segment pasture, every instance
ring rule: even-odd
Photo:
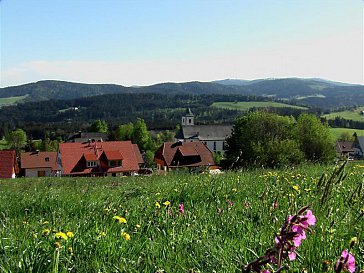
[[[15,104],[23,100],[28,96],[26,95],[22,96],[20,96],[4,98],[0,98],[0,107],[4,106],[9,105]]]
[[[7,272],[241,272],[245,265],[264,253],[270,247],[274,246],[275,237],[288,215],[293,215],[303,206],[310,205],[317,221],[297,251],[297,259],[287,263],[288,272],[333,272],[333,265],[344,249],[348,249],[352,238],[357,237],[358,241],[350,250],[356,258],[357,268],[364,268],[364,165],[353,163],[330,179],[334,166],[310,165],[282,170],[256,170],[237,172],[228,172],[220,175],[176,173],[163,176],[112,178],[52,178],[0,180],[0,272]],[[266,269],[273,271],[271,265],[266,265]]]
[[[359,121],[364,122],[364,114],[361,114],[362,111],[364,111],[364,106],[360,107],[358,107],[354,110],[343,111],[339,112],[333,112],[329,114],[323,115],[327,120],[332,120],[336,118],[337,117],[343,118],[347,120]]]
[[[343,128],[330,128],[331,134],[332,132],[333,137],[335,140],[339,138],[340,137],[342,133],[347,132],[351,135],[354,135],[352,134],[357,133],[358,136],[364,136],[364,130],[357,129]]]
[[[270,101],[262,102],[254,102],[248,101],[250,102],[213,102],[212,107],[222,108],[226,109],[237,110],[246,111],[252,108],[265,108],[269,107],[282,108],[287,108],[285,107],[292,108],[306,110],[309,108],[282,103]]]

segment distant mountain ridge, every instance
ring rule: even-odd
[[[59,99],[64,100],[108,94],[137,93],[194,94],[198,95],[203,94],[238,94],[243,95],[266,96],[279,99],[294,100],[299,100],[299,104],[305,104],[317,107],[322,106],[326,99],[329,103],[330,107],[339,107],[347,105],[364,105],[364,86],[341,83],[319,79],[284,78],[282,79],[268,79],[246,80],[230,79],[208,82],[163,83],[147,86],[129,87],[113,84],[88,84],[49,80],[42,81],[16,86],[0,88],[0,98],[23,96],[27,95],[23,102],[32,101],[37,101]],[[335,99],[341,100],[335,103]]]

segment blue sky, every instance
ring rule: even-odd
[[[207,81],[228,78],[251,79],[273,77],[317,77],[346,82],[363,83],[363,1],[357,0],[223,0],[165,1],[113,0],[2,0],[0,4],[1,12],[1,87],[48,79],[93,83],[115,83],[125,85],[146,85],[161,82]]]

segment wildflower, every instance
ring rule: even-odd
[[[54,245],[57,249],[61,248],[61,245],[58,241],[54,243]]]
[[[316,221],[316,217],[313,214],[311,210],[307,210],[307,211],[306,215],[303,216],[307,219],[302,222],[302,224],[306,227],[308,227],[310,225],[315,225]]]
[[[278,207],[278,202],[274,202],[272,205],[273,209],[277,209]]]
[[[168,215],[168,216],[172,216],[172,212],[170,208],[169,207],[167,211]]]
[[[57,233],[57,232],[56,228],[52,228],[52,233]]]
[[[185,213],[184,208],[184,204],[182,203],[180,204],[179,205],[179,211],[182,215],[183,214]]]
[[[355,260],[354,256],[345,249],[344,251],[343,249],[341,256],[337,261],[334,268],[335,272],[336,273],[338,273],[342,271],[343,270],[344,272],[348,272],[352,273],[355,272]]]
[[[102,237],[106,236],[106,232],[102,231],[99,233],[100,238],[101,237]]]
[[[130,240],[130,235],[128,233],[124,232],[122,232],[121,236],[122,234],[122,238],[123,236],[126,241]]]
[[[69,246],[67,250],[69,254],[72,254],[73,253],[73,249],[70,245],[70,248]]]
[[[27,225],[28,223],[28,221],[24,220],[22,222],[23,225]]]
[[[222,208],[219,208],[218,207],[217,212],[220,216],[223,210],[222,209]]]
[[[114,216],[113,218],[115,222],[122,223],[127,223],[126,219],[122,217],[118,216]]]
[[[307,193],[311,192],[311,188],[306,188],[303,190]]]
[[[243,203],[244,207],[249,208],[250,204],[249,202],[245,202]]]
[[[48,221],[44,221],[43,223],[42,221],[42,225],[46,225],[50,223]]]
[[[232,189],[233,192],[237,192],[237,189],[235,188]]]
[[[155,204],[156,208],[158,208],[158,210],[161,206],[159,202],[157,201]]]
[[[104,208],[104,214],[109,214],[110,210],[110,208],[108,207],[106,208]]]
[[[354,245],[358,244],[358,238],[357,237],[353,237],[350,241],[350,247],[351,249]]]
[[[141,225],[137,224],[136,225],[137,228],[141,228]]]
[[[55,238],[59,239],[68,240],[68,238],[66,234],[60,231],[61,232],[57,232],[55,235]]]
[[[32,235],[35,240],[38,236],[37,233],[33,232]]]
[[[50,232],[50,229],[43,229],[42,232],[42,236],[49,236]]]
[[[299,193],[300,193],[299,186],[297,185],[293,185],[292,188]]]
[[[168,205],[169,207],[171,203],[169,202],[171,201],[166,201],[163,203],[167,208]]]
[[[234,202],[230,200],[228,200],[228,208],[232,207],[234,204]]]
[[[66,233],[67,237],[72,238],[74,237],[74,235],[72,231],[69,231]]]

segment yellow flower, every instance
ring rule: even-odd
[[[49,236],[50,232],[50,229],[46,229],[42,230],[42,236]]]
[[[38,237],[36,233],[33,232],[32,235],[35,240],[37,237]]]
[[[311,188],[306,188],[303,190],[307,193],[311,191]]]
[[[142,227],[138,224],[136,224],[136,227],[138,228]]]
[[[123,236],[126,241],[130,240],[130,235],[128,233],[124,232],[122,232],[122,238]]]
[[[232,191],[237,192],[237,189],[235,188],[233,188]]]
[[[52,228],[52,233],[57,233],[57,232],[56,228]]]
[[[69,231],[66,233],[67,237],[72,238],[74,237],[74,235],[72,231]]]
[[[167,208],[168,205],[169,207],[171,203],[169,202],[171,201],[166,201],[163,203]]]
[[[106,232],[102,231],[101,231],[99,235],[101,237],[102,237],[106,236]]]
[[[59,242],[55,242],[54,245],[57,249],[61,247],[61,244]]]
[[[50,223],[48,221],[44,221],[43,223],[42,221],[42,225],[46,225]]]
[[[60,231],[61,232],[59,232],[55,234],[55,238],[60,239],[67,240],[68,238],[66,234]]]
[[[67,250],[69,254],[72,254],[73,253],[73,249],[70,245],[70,248],[69,246]]]
[[[110,208],[108,207],[106,208],[104,208],[104,214],[108,214],[110,212]]]
[[[114,216],[113,218],[116,222],[121,223],[127,223],[126,219],[122,217],[118,216]]]
[[[351,249],[354,245],[358,244],[358,238],[357,237],[353,237],[350,242],[350,247]]]
[[[28,221],[24,220],[22,222],[23,225],[27,225],[28,223]]]
[[[159,208],[161,207],[159,202],[157,201],[155,204],[156,207]]]

